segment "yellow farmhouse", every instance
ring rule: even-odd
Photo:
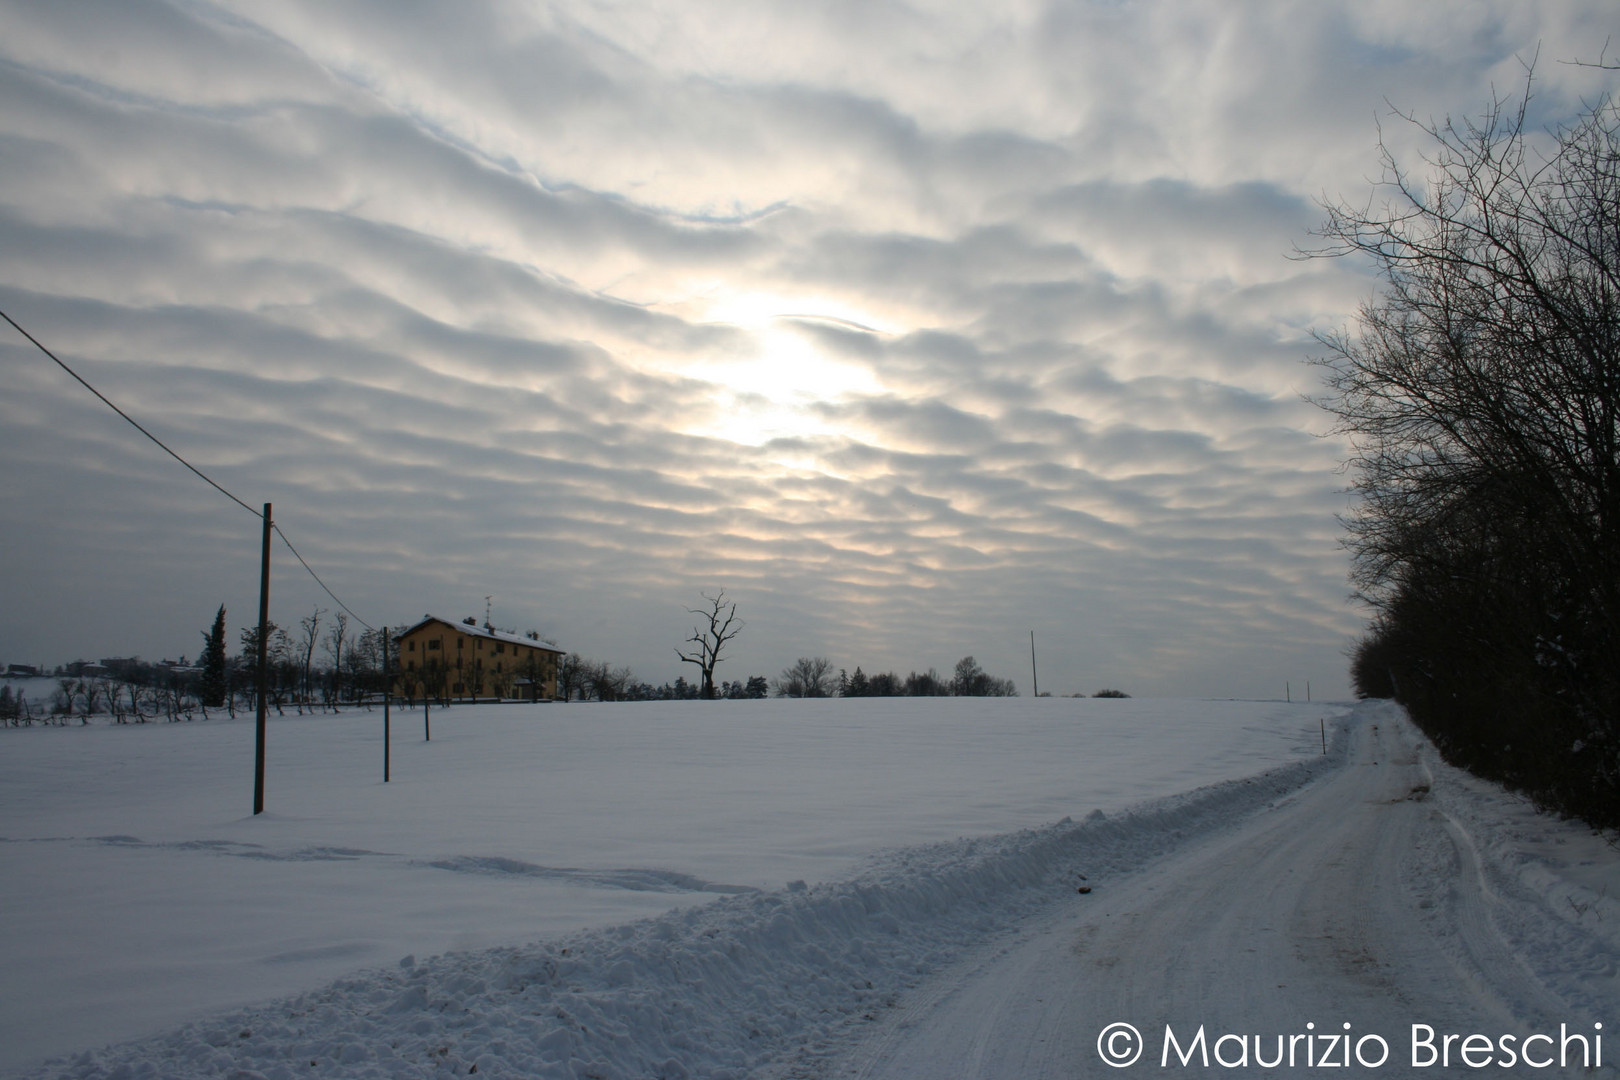
[[[546,643],[465,620],[460,622],[429,615],[398,635],[400,673],[395,692],[409,699],[426,697],[471,699],[481,697],[543,701],[556,700],[558,662],[564,653]]]

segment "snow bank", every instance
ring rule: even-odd
[[[433,710],[433,741],[424,741],[421,712],[394,712],[392,782],[383,785],[380,713],[273,718],[269,730],[268,814],[251,817],[253,722],[235,721],[0,730],[0,911],[0,1072],[55,1055],[169,1030],[190,1019],[295,994],[403,956],[466,952],[632,922],[727,894],[849,879],[874,852],[1031,828],[1100,808],[1108,813],[1318,754],[1318,706],[1254,701],[1019,699],[883,699],[485,706]]]
[[[1448,881],[1461,872],[1478,880],[1490,906],[1486,916],[1528,978],[1498,988],[1518,1015],[1555,1027],[1561,1021],[1613,1024],[1613,1008],[1620,999],[1620,858],[1616,835],[1537,810],[1528,799],[1445,763],[1431,744],[1423,740],[1420,760],[1430,779],[1429,791],[1414,793],[1431,804],[1444,828],[1407,862],[1406,873],[1434,936],[1453,951],[1465,946],[1453,927],[1470,913],[1457,911]],[[1366,723],[1409,723],[1397,705],[1380,702],[1363,707]]]
[[[1083,821],[902,849],[873,858],[849,880],[733,896],[651,918],[532,945],[454,953],[343,978],[322,989],[183,1027],[167,1035],[52,1062],[43,1075],[84,1078],[209,1076],[290,1079],[295,1076],[402,1077],[461,1075],[561,1078],[750,1078],[823,1057],[850,1028],[872,1020],[924,977],[1053,903],[1086,903],[1075,886],[1103,887],[1115,875],[1283,797],[1342,758],[1335,752],[1298,761],[1252,778],[1223,782],[1112,815],[1097,810]]]

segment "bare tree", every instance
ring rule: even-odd
[[[341,701],[345,652],[346,648],[352,650],[352,644],[347,641],[347,615],[341,611],[334,614],[334,624],[328,631],[324,640],[325,650],[331,658],[330,681],[330,694],[333,705]]]
[[[913,671],[908,674],[899,692],[904,696],[921,697],[947,696],[951,693],[948,681],[942,678],[934,668],[930,667],[924,672],[920,673]]]
[[[424,661],[420,671],[420,681],[423,688],[424,701],[435,700],[442,706],[448,706],[451,683],[451,668],[442,656],[436,655],[434,659]]]
[[[269,623],[267,657],[269,668],[269,681],[270,705],[276,709],[278,715],[284,715],[284,707],[290,693],[297,694],[298,667],[293,639],[286,629]]]
[[[832,661],[824,657],[801,657],[790,667],[784,670],[772,687],[778,697],[819,698],[832,696],[834,682]]]
[[[726,603],[724,589],[711,596],[706,593],[700,594],[709,606],[704,609],[685,609],[701,620],[685,643],[692,647],[686,651],[675,649],[681,660],[698,666],[701,672],[700,697],[705,700],[715,699],[714,668],[722,660],[724,647],[738,635],[745,624],[736,615],[736,602]]]
[[[489,683],[493,696],[503,701],[511,697],[517,673],[514,669],[506,667],[504,661],[497,661],[496,670],[488,675]]]
[[[557,681],[557,693],[564,702],[575,700],[576,695],[583,695],[585,669],[589,662],[576,653],[570,653],[561,658],[558,666]]]
[[[518,673],[529,685],[532,702],[537,704],[546,699],[542,692],[553,682],[552,675],[560,676],[556,657],[530,648]],[[542,635],[537,629],[526,630],[524,636],[535,642],[555,647],[555,641]],[[551,695],[562,693],[566,700],[566,694],[559,678]]]
[[[311,675],[313,660],[313,655],[318,643],[321,618],[326,612],[316,606],[311,615],[300,620],[301,635],[298,644],[298,653],[300,658],[301,672],[299,695],[301,702],[310,703],[313,712]],[[302,714],[302,703],[298,711]]]
[[[1017,696],[1016,688],[1010,679],[997,678],[985,672],[972,655],[958,661],[950,686],[950,692],[957,696],[994,697],[1006,697]]]
[[[958,696],[987,696],[990,677],[970,654],[956,663],[954,674],[950,685],[952,694]]]
[[[582,667],[583,689],[585,693],[599,701],[606,702],[623,700],[627,690],[634,680],[633,672],[626,666],[615,666],[607,662],[587,662]]]
[[[1599,823],[1620,821],[1620,465],[1620,106],[1606,99],[1547,139],[1529,127],[1529,82],[1521,99],[1493,102],[1478,120],[1434,124],[1408,119],[1428,141],[1424,175],[1411,175],[1386,149],[1381,201],[1328,205],[1324,253],[1368,256],[1383,278],[1381,295],[1361,309],[1355,330],[1320,335],[1328,394],[1321,400],[1350,442],[1356,508],[1347,522],[1355,585],[1376,613],[1372,635],[1356,655],[1353,672],[1362,691],[1391,688],[1452,761],[1532,791],[1551,804]]]
[[[290,636],[272,620],[267,626],[266,645],[268,673],[268,704],[274,706],[282,715],[291,646]],[[242,658],[246,667],[242,685],[247,699],[245,708],[250,711],[256,706],[257,688],[250,661],[258,652],[258,630],[256,626],[242,628],[239,637]],[[131,695],[133,704],[135,694],[132,688]]]

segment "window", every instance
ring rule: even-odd
[[[494,650],[496,654],[503,654],[505,651],[505,647],[504,643],[498,642],[495,643]]]
[[[459,636],[456,640],[457,648],[458,652],[464,648],[465,638]]]
[[[416,642],[413,638],[408,644],[408,651],[414,652],[416,648]]]
[[[441,647],[441,639],[432,639],[426,642],[426,648],[430,651],[438,651]]]

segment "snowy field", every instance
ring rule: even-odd
[[[591,927],[613,926],[728,895],[850,878],[877,851],[1013,832],[1138,803],[1320,754],[1319,719],[1342,711],[1319,705],[1241,702],[1062,699],[857,700],[458,707],[432,713],[432,742],[424,742],[422,712],[395,712],[392,783],[382,784],[381,712],[271,719],[266,815],[251,817],[252,721],[0,729],[0,1068],[135,1037],[235,1006],[311,989],[358,969],[418,957],[532,942]]]
[[[1317,1021],[1392,1044],[1379,1076],[1424,1077],[1483,1067],[1516,1075],[1615,1075],[1620,1005],[1620,862],[1613,837],[1538,814],[1521,799],[1444,765],[1397,707],[1225,702],[917,700],[464,708],[434,714],[434,741],[421,741],[420,712],[400,718],[393,784],[380,784],[379,715],[282,719],[272,727],[269,815],[248,817],[251,723],[1,730],[0,1073],[102,1080],[155,1077],[539,1077],[548,1080],[939,1080],[1038,1080],[1120,1074],[1099,1062],[1103,1024],[1135,1020],[1156,1066],[1168,1024],[1235,1033],[1213,1051],[1231,1057],[1240,1034],[1260,1054]],[[1489,1041],[1488,1061],[1419,1062],[1416,1023]]]

